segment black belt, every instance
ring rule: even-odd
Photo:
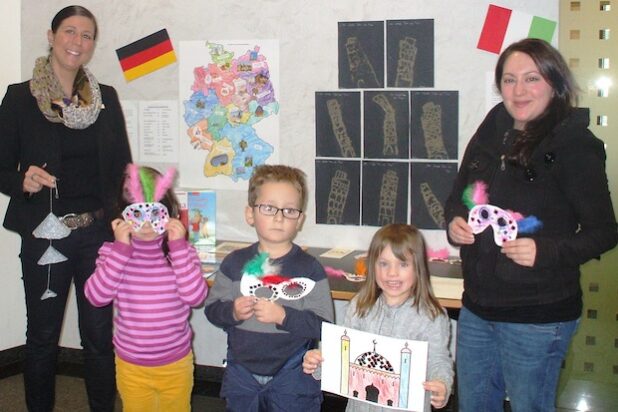
[[[73,230],[80,228],[84,228],[90,226],[95,220],[99,220],[103,218],[104,214],[104,210],[100,209],[93,212],[75,213],[69,213],[59,218],[62,223],[70,229]]]

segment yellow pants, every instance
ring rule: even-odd
[[[124,412],[189,412],[191,408],[190,403],[193,384],[193,353],[191,352],[183,358],[170,364],[152,367],[136,365],[125,361],[116,356],[116,377],[118,390],[122,400]]]

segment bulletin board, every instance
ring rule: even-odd
[[[506,0],[492,2],[479,0],[407,1],[390,0],[296,1],[274,0],[266,3],[234,0],[128,2],[124,0],[82,0],[82,4],[96,15],[99,25],[99,37],[95,54],[89,66],[99,82],[116,87],[121,100],[144,101],[179,101],[179,62],[174,63],[130,82],[125,81],[115,50],[165,28],[178,54],[180,42],[216,39],[273,39],[278,41],[278,137],[276,150],[278,162],[301,168],[306,173],[310,192],[305,223],[296,241],[308,246],[366,248],[381,219],[374,200],[382,194],[377,186],[383,179],[398,184],[416,173],[427,174],[427,186],[412,189],[404,198],[423,200],[422,190],[436,192],[447,190],[435,176],[452,177],[467,143],[486,113],[487,73],[493,70],[497,55],[476,48],[489,3],[558,21],[558,1]],[[371,125],[353,121],[346,126],[354,156],[338,155],[332,159],[322,159],[319,154],[342,150],[340,146],[316,145],[316,131],[329,119],[328,104],[333,114],[337,111],[336,102],[342,99],[354,103],[352,109],[339,105],[339,110],[349,110],[352,116],[384,117],[386,99],[394,116],[405,116],[406,108],[398,92],[415,93],[417,99],[441,98],[443,112],[457,127],[446,131],[450,137],[443,149],[452,163],[435,166],[425,153],[418,154],[426,163],[418,170],[395,161],[384,162],[383,145],[368,142],[360,137],[374,132]],[[376,64],[362,83],[339,70],[339,58],[342,47],[340,29],[353,36],[361,25],[402,41],[411,36],[421,39],[430,34],[427,28],[431,23],[433,48],[425,47],[427,40],[418,44],[417,57],[425,62],[412,79],[398,78],[397,72],[389,72],[388,60],[395,57],[385,42],[369,49],[368,56],[386,64]],[[49,1],[21,0],[22,79],[29,79],[36,58],[47,53],[48,45],[46,33],[55,12],[74,1]],[[316,186],[316,162],[328,163],[323,173],[332,173],[330,179],[342,177],[335,167],[342,164],[356,206],[377,210],[364,220],[355,210],[342,211],[346,224],[321,224],[328,217],[328,192]],[[255,232],[244,221],[245,191],[217,188],[217,237],[238,240],[255,240]],[[437,249],[448,246],[443,228],[428,214],[421,217],[431,228],[423,231],[430,247]],[[359,180],[363,170],[375,171],[372,182],[361,191]],[[393,158],[413,156],[404,138]],[[401,207],[395,198],[390,212],[401,215]],[[419,124],[414,122],[414,113],[410,112],[412,137]],[[168,164],[158,162],[152,166],[164,167]],[[184,162],[181,156],[174,164]],[[192,175],[191,181],[201,186]]]

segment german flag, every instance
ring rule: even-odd
[[[126,80],[130,81],[159,69],[172,63],[176,62],[176,56],[166,28],[159,31],[116,50],[117,55]]]

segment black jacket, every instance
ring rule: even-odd
[[[66,127],[61,124],[49,122],[40,111],[26,81],[19,84],[10,85],[0,107],[0,192],[10,196],[10,202],[5,216],[4,225],[7,229],[17,232],[22,236],[29,235],[50,211],[49,192],[44,190],[31,196],[23,193],[23,184],[24,174],[30,165],[40,166],[46,164],[46,170],[53,175],[59,170],[61,159],[61,146],[62,132]],[[126,164],[132,161],[124,119],[116,91],[110,86],[100,85],[104,107],[95,122],[85,130],[91,132],[93,127],[96,135],[99,161],[99,197],[103,202],[106,219],[114,218],[114,204],[118,196]]]
[[[554,129],[552,135],[544,139],[535,150],[528,168],[517,167],[500,157],[508,150],[504,135],[513,125],[513,120],[500,103],[487,115],[468,145],[454,186],[446,205],[447,223],[458,215],[467,220],[468,210],[462,201],[462,193],[467,185],[480,180],[488,184],[489,203],[528,216],[533,215],[542,221],[544,227],[535,233],[517,235],[534,238],[536,245],[536,261],[532,268],[518,265],[501,253],[494,241],[491,227],[475,237],[475,244],[460,247],[464,278],[464,300],[483,307],[537,307],[575,298],[581,294],[579,279],[580,265],[614,247],[618,240],[617,227],[605,170],[605,154],[603,142],[595,137],[588,129],[589,113],[587,109],[577,109]]]

